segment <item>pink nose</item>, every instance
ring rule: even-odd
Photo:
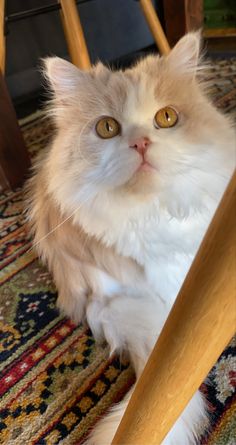
[[[130,148],[134,148],[137,152],[143,155],[145,154],[149,146],[151,141],[146,137],[138,137],[140,138],[135,138],[129,142],[131,143],[129,144]]]

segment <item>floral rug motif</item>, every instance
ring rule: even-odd
[[[0,346],[0,444],[9,445],[48,445],[61,444],[66,445],[81,444],[91,428],[112,404],[120,400],[134,382],[134,374],[128,362],[121,363],[117,357],[109,358],[107,346],[96,344],[90,331],[81,325],[76,326],[59,314],[55,306],[57,294],[51,276],[31,249],[31,241],[25,227],[22,192],[21,187],[11,191],[6,191],[0,195]],[[225,350],[201,387],[208,400],[211,420],[211,431],[202,438],[201,445],[235,445],[236,431],[236,407],[235,398],[236,376],[236,338]],[[215,61],[208,74],[212,82],[210,93],[218,107],[236,118],[236,59]],[[40,112],[21,121],[21,127],[27,146],[32,157],[46,146],[53,132],[53,128],[48,120],[42,120]]]

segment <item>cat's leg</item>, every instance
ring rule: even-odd
[[[90,290],[85,271],[85,266],[75,259],[69,256],[65,256],[64,254],[59,255],[57,251],[57,256],[55,261],[53,261],[51,268],[58,293],[57,305],[62,312],[76,323],[79,323],[85,319],[85,310]]]
[[[57,304],[60,310],[73,320],[74,322],[78,323],[85,319],[85,312],[88,305],[93,309],[90,315],[90,325],[96,338],[105,337],[102,333],[102,311],[114,294],[122,291],[122,286],[114,279],[104,272],[86,262],[81,261],[75,257],[57,249],[55,258],[49,262],[58,291],[58,295]],[[93,304],[91,305],[91,300]]]
[[[165,321],[168,311],[165,305],[162,301],[156,301],[151,298],[133,298],[122,296],[110,299],[108,305],[100,308],[90,303],[87,309],[87,313],[88,321],[93,324],[93,319],[96,312],[96,319],[100,319],[104,335],[110,345],[112,350],[118,350],[127,349],[129,353],[135,369],[137,377],[139,377]],[[206,411],[204,399],[198,391],[193,397],[163,442],[163,445],[188,445],[197,444],[197,439],[202,426],[206,424]],[[123,415],[132,392],[132,389],[124,400],[120,403],[114,406],[106,416],[97,424],[87,440],[85,445],[110,445]]]

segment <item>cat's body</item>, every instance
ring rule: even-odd
[[[165,321],[233,170],[234,158],[234,133],[226,119],[211,106],[195,79],[199,40],[198,34],[191,34],[183,39],[167,58],[150,57],[126,72],[112,73],[100,66],[87,73],[82,73],[60,59],[48,59],[48,76],[55,91],[56,102],[54,110],[58,129],[51,148],[29,185],[31,200],[29,216],[33,224],[39,253],[48,262],[59,291],[58,305],[78,322],[86,317],[91,328],[97,338],[105,338],[113,351],[127,350],[139,376]],[[204,403],[198,391],[163,443],[167,445],[191,445],[205,415]],[[109,445],[123,413],[126,402],[122,402],[95,430],[87,443],[97,445]],[[99,139],[94,126],[100,116],[113,116],[121,125],[122,131],[112,139]],[[171,104],[178,109],[176,128],[153,127],[155,111]]]

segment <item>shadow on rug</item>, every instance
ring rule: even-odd
[[[0,195],[1,252],[0,273],[0,395],[1,399],[0,420],[0,443],[12,445],[52,445],[60,443],[64,445],[80,444],[97,419],[104,414],[111,404],[120,400],[134,382],[134,375],[128,363],[121,363],[117,357],[108,358],[108,347],[95,344],[91,332],[82,326],[76,327],[67,319],[59,315],[55,307],[56,291],[49,273],[30,249],[31,243],[25,227],[21,188]],[[236,367],[235,353],[236,341],[233,340],[223,353],[201,388],[208,400],[212,427],[210,434],[202,439],[201,445],[233,445],[236,434],[235,403]],[[213,68],[209,70],[209,78],[215,79],[210,92],[219,107],[235,116],[236,108],[236,92],[235,83],[236,59],[215,61]],[[37,113],[21,122],[22,131],[27,145],[32,157],[47,144],[53,130],[48,120],[40,120],[41,113]]]

